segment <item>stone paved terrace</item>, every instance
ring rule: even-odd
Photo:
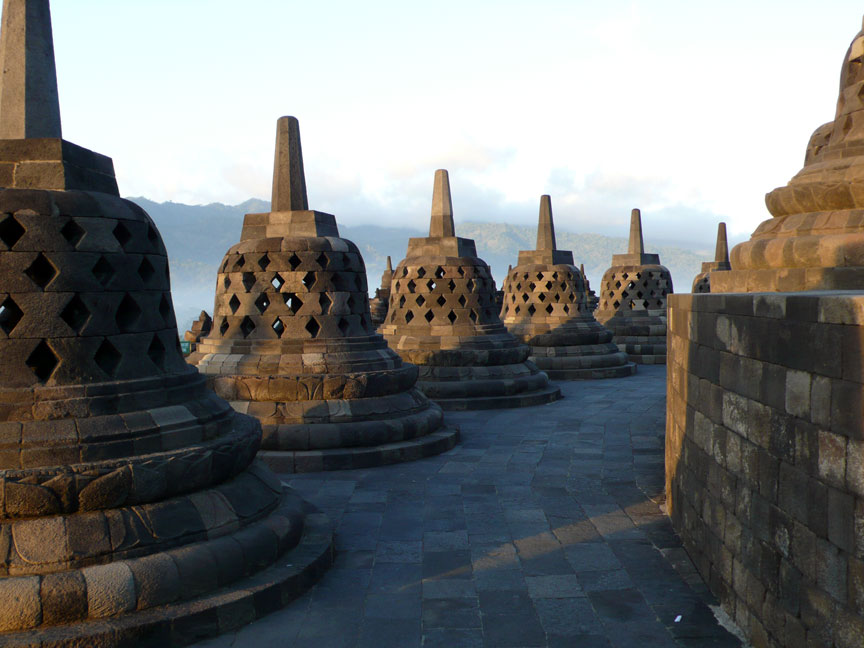
[[[430,459],[377,469],[285,476],[287,482],[328,514],[337,525],[335,566],[315,588],[286,608],[234,633],[198,644],[200,648],[254,647],[365,648],[561,647],[574,648],[723,648],[743,645],[718,623],[708,605],[715,605],[662,512],[665,366],[641,366],[636,377],[561,384],[566,399],[549,405],[519,409],[447,414],[462,427],[462,444],[451,452]]]

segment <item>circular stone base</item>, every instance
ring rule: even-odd
[[[651,365],[666,365],[666,354],[659,355],[645,354],[629,354],[630,359],[636,364]]]
[[[0,633],[0,645],[9,648],[61,647],[128,648],[132,646],[148,646],[163,648],[186,645],[220,634],[233,631],[290,603],[313,585],[331,565],[334,557],[332,522],[323,514],[310,505],[304,517],[304,528],[298,545],[281,555],[273,565],[230,585],[189,600],[114,617],[20,632]]]
[[[256,456],[276,473],[297,473],[368,468],[421,459],[445,452],[453,448],[459,440],[459,428],[445,425],[434,432],[406,441],[369,447],[339,448],[326,450],[290,451],[262,450]]]
[[[435,402],[445,411],[475,410],[524,407],[547,404],[558,400],[562,397],[560,388],[555,385],[549,385],[538,391],[508,395],[482,397],[484,396],[461,398],[436,398]]]
[[[625,364],[613,367],[579,368],[558,370],[545,368],[541,369],[553,380],[587,380],[596,379],[617,378],[630,376],[636,374],[636,365],[633,361]]]

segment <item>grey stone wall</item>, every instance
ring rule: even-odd
[[[669,348],[666,459],[668,509],[674,525],[705,581],[757,647],[861,647],[864,643],[864,417],[862,413],[864,386],[864,293],[825,293],[673,295],[669,299]]]

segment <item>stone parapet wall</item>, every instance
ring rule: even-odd
[[[668,508],[674,525],[702,576],[756,648],[853,647],[864,646],[864,354],[864,292],[812,292],[804,293],[674,295],[669,297],[669,337],[666,466]]]

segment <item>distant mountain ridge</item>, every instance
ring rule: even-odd
[[[270,211],[268,201],[253,199],[231,206],[218,203],[194,206],[171,202],[157,203],[142,197],[129,198],[146,210],[159,228],[169,254],[174,302],[181,334],[202,309],[212,314],[217,269],[227,249],[239,241],[244,214]],[[501,285],[508,266],[517,264],[518,251],[534,249],[537,231],[532,227],[499,223],[459,222],[457,226],[457,235],[476,240],[478,255],[490,265],[497,283]],[[395,266],[404,256],[409,237],[426,235],[424,230],[411,228],[339,224],[340,235],[358,245],[366,263],[370,293],[378,286],[389,254]],[[558,229],[556,233],[559,248],[573,251],[576,264],[584,264],[586,273],[594,289],[598,291],[602,274],[610,266],[612,255],[626,252],[628,239],[589,233],[576,233]],[[689,292],[693,278],[700,271],[702,262],[713,256],[713,250],[686,250],[679,246],[653,245],[648,241],[645,250],[659,253],[663,264],[671,270],[676,292]]]

